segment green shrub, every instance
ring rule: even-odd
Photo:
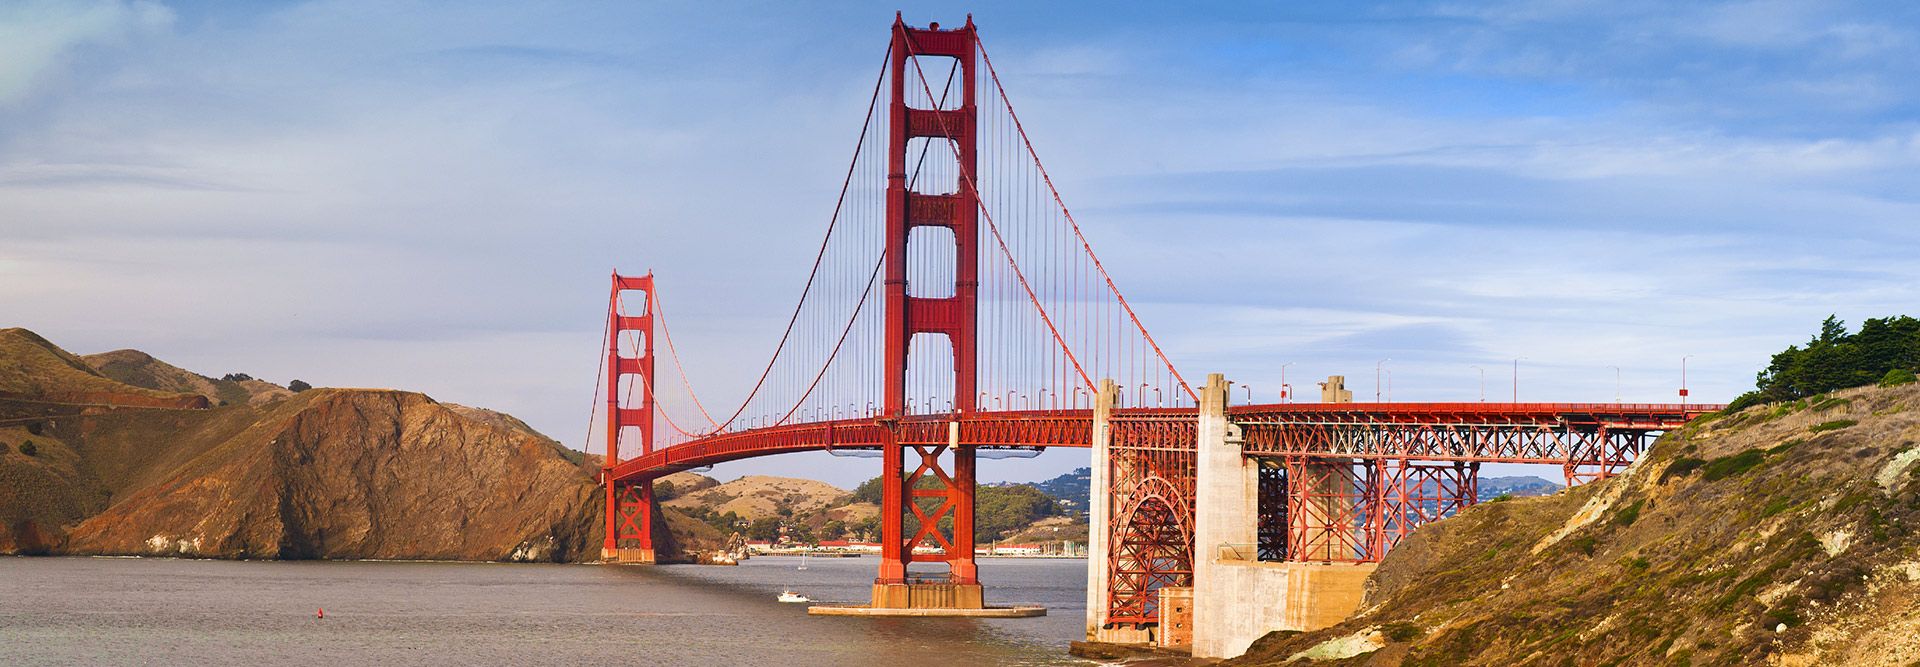
[[[1643,501],[1637,499],[1635,502],[1620,510],[1613,517],[1612,522],[1616,525],[1623,526],[1623,527],[1632,525],[1637,520],[1643,505]]]
[[[1765,452],[1757,449],[1749,449],[1737,454],[1708,461],[1701,469],[1704,481],[1714,481],[1739,475],[1760,465],[1765,461]]]
[[[1825,422],[1809,427],[1809,431],[1816,433],[1842,429],[1858,424],[1857,420],[1845,419]]]
[[[1662,482],[1671,477],[1681,477],[1689,475],[1707,463],[1704,459],[1689,457],[1681,457],[1674,460],[1662,474]]]
[[[1771,455],[1780,454],[1790,450],[1796,446],[1803,443],[1803,439],[1796,438],[1787,441],[1781,444],[1766,450],[1766,454]]]
[[[303,392],[312,388],[310,384],[304,381],[298,379],[294,379],[288,385],[288,389],[295,393]]]
[[[0,442],[0,455],[6,454],[10,449],[6,443]]]
[[[1384,625],[1381,630],[1386,639],[1395,642],[1409,642],[1420,637],[1424,634],[1420,628],[1412,623],[1402,622],[1397,622]]]
[[[1760,517],[1765,518],[1776,515],[1784,511],[1793,506],[1793,501],[1790,497],[1782,496],[1777,496],[1769,501],[1763,508]]]
[[[1913,383],[1920,379],[1913,370],[1901,368],[1897,368],[1888,371],[1880,380],[1878,384],[1882,387],[1889,387],[1903,385]]]
[[[1567,540],[1568,549],[1589,557],[1595,554],[1597,543],[1596,538],[1590,535],[1584,535]]]
[[[1826,411],[1838,407],[1844,407],[1852,402],[1848,399],[1832,397],[1827,397],[1816,400],[1812,399],[1811,409],[1815,411]]]
[[[19,450],[22,454],[31,457],[37,455],[38,449],[37,445],[30,440],[26,440],[21,443]]]
[[[1515,496],[1509,492],[1504,492],[1489,500],[1489,502],[1504,502],[1513,500]]]

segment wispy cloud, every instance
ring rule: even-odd
[[[1517,357],[1523,398],[1608,398],[1618,365],[1626,399],[1671,399],[1681,355],[1691,354],[1696,395],[1723,399],[1744,388],[1769,351],[1802,338],[1830,311],[1855,321],[1920,304],[1920,90],[1920,12],[1903,3],[1672,3],[1563,1],[1188,8],[986,5],[975,16],[1030,134],[1102,257],[1168,350],[1190,374],[1225,370],[1260,396],[1276,396],[1282,365],[1295,388],[1332,373],[1369,392],[1373,364],[1387,356],[1397,398],[1465,398],[1488,370],[1490,392],[1508,391]],[[0,312],[83,352],[135,345],[198,369],[342,385],[387,384],[423,388],[439,398],[505,409],[572,444],[584,422],[606,270],[658,270],[682,353],[714,400],[743,394],[795,294],[827,217],[879,63],[892,8],[770,6],[732,11],[695,4],[579,6],[563,12],[511,3],[320,1],[242,6],[124,2],[10,4],[0,11]],[[1067,452],[994,473],[1029,479],[1085,463]],[[872,473],[802,458],[799,467],[844,482]],[[794,464],[742,462],[727,471],[792,471]]]

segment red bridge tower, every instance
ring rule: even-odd
[[[637,431],[640,452],[643,456],[653,451],[654,381],[653,329],[654,297],[653,277],[650,272],[642,277],[612,275],[605,370],[606,455],[603,465],[606,503],[603,561],[653,563],[652,481],[626,482],[617,481],[611,471],[619,462],[620,441],[630,427]],[[624,312],[622,292],[637,291],[644,294],[638,315]],[[622,333],[637,332],[636,356],[622,356],[620,346]],[[626,382],[626,403],[635,405],[623,407],[622,378],[634,378]]]
[[[910,28],[897,15],[890,47],[890,104],[885,239],[884,420],[896,421],[907,414],[906,390],[910,348],[923,334],[944,336],[951,345],[953,376],[952,409],[956,415],[975,412],[978,261],[976,38],[971,16],[961,29],[941,30],[936,22],[925,29]],[[955,437],[941,445],[901,444],[896,427],[883,450],[882,560],[872,593],[874,608],[922,606],[977,608],[983,606],[974,557],[975,452]],[[915,228],[945,229],[952,234],[954,283],[950,296],[918,296],[908,283],[909,241]],[[947,141],[958,164],[950,171],[932,168],[930,172],[955,174],[955,183],[908,182],[912,140]],[[923,77],[926,70],[951,70],[925,66],[921,59],[957,60],[962,93],[958,105],[941,103],[950,87],[943,86],[937,98]],[[909,579],[908,564],[917,561],[944,561],[950,566],[947,581],[916,582]],[[910,74],[935,108],[914,108],[908,104]],[[939,524],[950,517],[950,534]],[[945,292],[934,285],[926,293]],[[916,547],[933,547],[917,554]]]

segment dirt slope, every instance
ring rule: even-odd
[[[1390,554],[1375,575],[1367,609],[1341,625],[1314,633],[1269,635],[1233,664],[1311,663],[1306,654],[1337,657],[1342,646],[1377,650],[1318,664],[1394,665],[1911,665],[1920,660],[1920,469],[1920,387],[1853,389],[1792,404],[1763,406],[1691,426],[1662,440],[1624,476],[1552,496],[1488,503],[1417,532]]]

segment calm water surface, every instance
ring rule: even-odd
[[[1041,604],[1050,615],[1032,619],[889,619],[809,617],[802,605],[777,603],[773,598],[787,586],[822,602],[865,602],[876,559],[808,559],[760,557],[734,567],[352,562],[259,562],[82,558],[0,558],[0,665],[82,664],[327,665],[653,664],[658,665],[860,665],[887,662],[923,665],[1088,665],[1065,656],[1066,643],[1081,636],[1084,613],[1084,560],[986,559],[980,567],[990,604]]]

